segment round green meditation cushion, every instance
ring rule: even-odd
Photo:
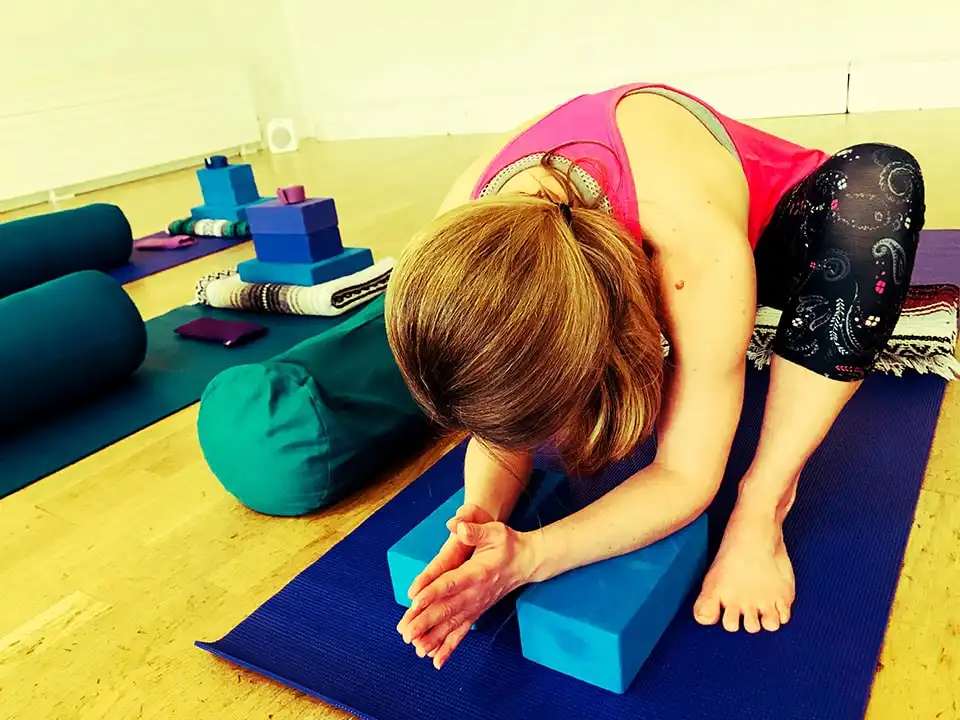
[[[97,203],[79,208],[48,213],[0,224],[0,298],[60,277],[83,270],[108,270],[122,266],[129,260],[133,247],[132,230],[123,212],[115,205]]]
[[[91,270],[70,274],[9,296],[0,300],[0,430],[20,426],[57,410],[65,410],[126,380],[139,368],[145,358],[147,342],[146,329],[140,313],[121,285],[103,273]]]
[[[198,419],[198,433],[203,454],[210,468],[227,491],[252,510],[273,516],[299,516],[325,508],[375,481],[399,461],[424,448],[433,433],[430,424],[409,393],[386,341],[382,295],[336,326],[267,361],[230,368],[213,379],[202,395]]]

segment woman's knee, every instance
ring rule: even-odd
[[[875,195],[893,205],[899,205],[922,211],[924,199],[924,182],[920,164],[914,155],[900,146],[880,143],[860,143],[839,151],[827,162],[833,165],[833,170],[843,176],[838,189],[843,190],[849,196],[866,196]]]
[[[841,150],[825,162],[818,171],[816,186],[827,213],[825,220],[837,230],[854,232],[860,244],[868,239],[862,235],[878,233],[886,237],[894,237],[912,246],[925,221],[925,197],[923,177],[918,161],[909,151],[897,146],[878,143],[861,143]]]

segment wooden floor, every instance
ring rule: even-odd
[[[195,640],[219,638],[351,530],[433,460],[427,456],[389,482],[315,518],[271,519],[248,512],[224,493],[203,462],[196,438],[194,406],[0,502],[0,718],[13,720],[183,719],[335,718],[343,714],[253,674],[218,661],[191,645]],[[960,392],[960,383],[948,391],[867,716],[873,720],[960,719]],[[447,184],[489,138],[439,137],[422,139],[306,144],[297,155],[251,157],[262,192],[272,192],[277,186],[303,183],[311,194],[335,196],[346,243],[372,247],[379,258],[396,252],[439,203]],[[919,157],[928,185],[928,228],[960,227],[960,114],[960,110],[773,120],[755,124],[799,142],[834,151],[853,142],[875,140],[905,145]],[[98,201],[116,202],[127,213],[137,234],[153,232],[199,203],[199,189],[191,170],[80,197],[64,207]],[[147,319],[191,300],[195,279],[253,255],[244,246],[126,286]],[[47,211],[38,207],[15,215]]]

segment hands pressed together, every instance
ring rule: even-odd
[[[495,520],[487,511],[475,505],[468,504],[461,507],[446,525],[451,534],[436,557],[415,580],[408,591],[413,603],[396,627],[406,643],[413,645],[419,657],[431,657],[435,668],[440,669],[479,617],[509,593],[528,582],[535,566],[534,535],[520,533]]]

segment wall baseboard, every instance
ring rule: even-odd
[[[0,198],[0,213],[41,205],[50,203],[50,211],[58,209],[56,204],[50,202],[50,192],[63,199],[72,198],[76,196],[121,185],[203,165],[204,159],[210,155],[219,154],[231,157],[241,157],[243,148],[236,146],[213,151],[207,154],[187,158],[108,177],[91,180],[66,187],[55,188],[47,192],[40,192],[13,198]]]

